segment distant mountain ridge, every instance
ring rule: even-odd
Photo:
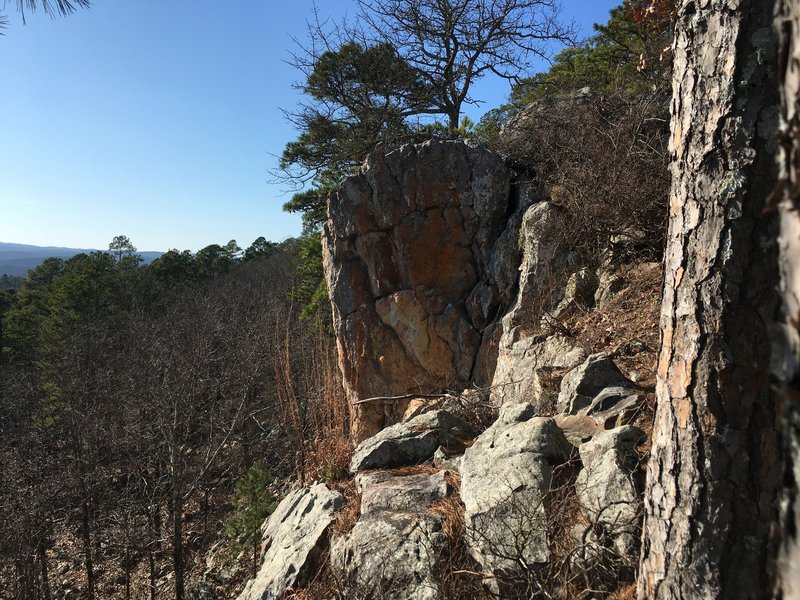
[[[28,271],[42,263],[46,258],[53,257],[67,259],[81,253],[87,253],[99,251],[95,249],[84,249],[48,246],[43,247],[34,245],[0,242],[0,275],[5,274],[19,276],[26,276]],[[148,251],[148,252],[137,252],[144,259],[145,263],[149,263],[161,256],[163,252]]]

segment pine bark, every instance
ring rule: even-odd
[[[778,3],[775,26],[779,40],[778,75],[781,93],[780,151],[779,156],[780,178],[772,201],[777,203],[781,226],[779,239],[783,317],[777,350],[783,358],[780,365],[781,389],[781,417],[785,463],[778,526],[779,543],[775,577],[776,583],[775,596],[787,600],[800,600],[800,494],[797,487],[800,482],[800,332],[800,202],[800,0],[782,0]]]
[[[766,197],[777,181],[774,167],[777,90],[774,65],[773,2],[768,0],[684,0],[680,8],[674,46],[670,220],[666,252],[661,327],[662,345],[658,365],[657,402],[645,500],[645,520],[639,584],[640,599],[757,598],[770,596],[770,527],[774,520],[774,501],[780,482],[781,461],[776,420],[777,399],[770,386],[770,342],[778,305],[777,218],[764,212]]]

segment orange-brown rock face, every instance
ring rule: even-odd
[[[408,145],[388,153],[379,149],[368,157],[360,173],[350,178],[329,199],[329,217],[324,234],[324,252],[341,368],[350,400],[464,388],[472,384],[487,385],[492,379],[496,321],[514,301],[519,260],[517,233],[527,196],[512,190],[509,171],[498,156],[486,150],[458,142],[434,141],[419,145]],[[355,407],[354,434],[358,441],[374,433],[403,412],[403,402],[372,402]]]

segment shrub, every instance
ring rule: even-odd
[[[609,259],[608,247],[614,248],[614,259],[626,260],[635,257],[657,260],[662,255],[665,237],[669,180],[667,165],[668,124],[667,97],[657,94],[631,96],[621,93],[594,95],[588,93],[539,101],[510,121],[503,134],[494,140],[493,147],[522,167],[532,172],[553,202],[567,209],[567,221],[563,234],[580,265],[598,266]]]
[[[233,510],[226,524],[225,533],[233,542],[234,550],[242,551],[248,548],[252,548],[253,570],[254,578],[257,571],[259,555],[260,529],[263,522],[277,507],[277,501],[268,488],[273,480],[267,469],[260,463],[256,463],[249,468],[244,476],[237,481],[235,487],[235,495],[232,501]]]

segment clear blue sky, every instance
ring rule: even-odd
[[[23,27],[12,0],[0,0],[10,22],[0,43],[0,241],[71,247],[105,248],[114,235],[126,234],[140,250],[198,249],[212,243],[223,244],[234,238],[244,247],[262,235],[275,242],[300,233],[300,218],[280,210],[290,194],[283,185],[268,182],[283,146],[297,135],[280,113],[297,105],[298,95],[290,86],[299,76],[286,62],[292,45],[290,36],[303,37],[313,0],[212,2],[208,0],[95,0],[93,7],[56,20],[41,14],[28,15],[28,24]],[[594,22],[605,22],[614,0],[563,0],[563,15],[588,35]],[[504,101],[510,89],[504,81],[484,80],[473,94],[487,103],[467,111],[473,119]],[[352,0],[317,0],[320,13],[337,17],[354,12]]]

